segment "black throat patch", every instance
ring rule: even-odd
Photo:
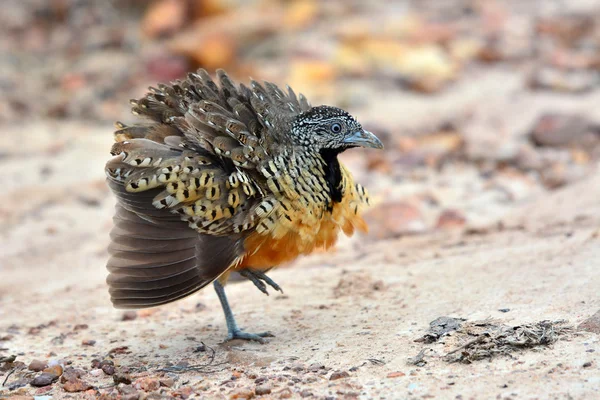
[[[342,178],[340,166],[337,155],[343,151],[343,149],[323,149],[319,152],[326,164],[325,173],[325,178],[328,184],[330,194],[333,202],[341,202],[342,198],[342,188],[341,186]]]

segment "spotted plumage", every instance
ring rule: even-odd
[[[116,307],[137,308],[153,306],[170,302],[195,292],[216,279],[223,284],[231,272],[239,271],[259,285],[246,271],[263,271],[319,248],[333,246],[340,230],[349,235],[357,229],[367,229],[359,213],[369,200],[364,188],[353,181],[350,174],[336,157],[342,151],[356,146],[382,148],[381,142],[344,110],[327,106],[312,107],[302,95],[297,96],[290,87],[285,92],[272,83],[251,81],[249,86],[235,84],[224,71],[217,71],[217,82],[213,81],[206,71],[200,70],[181,80],[154,88],[142,99],[131,101],[133,113],[143,118],[145,122],[129,126],[118,122],[111,160],[105,165],[109,185],[118,199],[108,265],[111,298]]]

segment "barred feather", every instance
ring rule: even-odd
[[[145,97],[131,101],[133,113],[145,119],[147,123],[128,126],[120,122],[116,123],[115,142],[111,151],[114,157],[105,165],[109,183],[118,200],[112,239],[108,281],[115,306],[133,308],[164,304],[192,293],[223,274],[248,267],[267,269],[320,247],[329,247],[334,244],[339,230],[351,235],[355,228],[366,229],[359,210],[369,201],[363,187],[354,184],[348,170],[338,166],[336,158],[325,160],[323,154],[298,145],[322,137],[311,131],[312,124],[326,119],[327,113],[357,124],[350,116],[338,109],[311,108],[304,95],[296,95],[290,87],[284,91],[272,83],[251,81],[249,86],[235,84],[223,70],[217,71],[217,84],[204,69],[175,82],[151,87]],[[339,182],[332,186],[330,168],[340,172]]]

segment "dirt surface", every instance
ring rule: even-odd
[[[7,366],[3,376],[14,368],[18,369],[7,380],[7,385],[39,374],[19,367],[19,361],[27,365],[34,360],[53,361],[83,370],[82,380],[90,385],[88,396],[100,393],[150,392],[227,398],[244,397],[270,390],[266,397],[285,397],[382,398],[565,398],[588,399],[600,395],[599,332],[579,332],[576,327],[599,310],[600,210],[600,175],[596,174],[578,183],[519,206],[504,218],[504,228],[469,234],[435,233],[368,242],[359,237],[342,243],[338,252],[311,256],[271,274],[286,292],[264,296],[248,282],[228,286],[230,300],[241,325],[252,330],[271,331],[277,336],[265,344],[234,342],[222,344],[226,331],[218,299],[210,289],[169,306],[126,314],[111,307],[104,282],[106,253],[113,200],[103,185],[102,166],[110,135],[77,124],[53,128],[46,124],[21,128],[39,131],[40,155],[29,160],[30,171],[54,171],[42,185],[35,186],[35,195],[18,199],[2,197],[12,211],[3,230],[0,345],[3,354],[18,356],[13,366]],[[511,326],[548,320],[568,320],[571,331],[560,335],[555,343],[467,364],[449,362],[444,356],[468,340],[452,333],[431,344],[415,341],[425,334],[431,321],[441,316],[460,317],[472,322],[488,319]],[[64,382],[40,388],[28,386],[11,390],[5,385],[0,393],[49,395],[64,398]],[[112,376],[93,366],[93,360],[111,360],[118,374],[129,372],[134,388],[121,384],[116,388]],[[163,367],[179,365],[207,365],[191,373],[158,372]],[[19,177],[20,160],[11,156],[2,166],[7,176]],[[50,143],[67,141],[68,135],[80,135],[76,145],[49,148],[42,139],[46,133]],[[87,163],[81,174],[63,174],[63,165],[77,161]],[[34,188],[15,186],[9,193],[23,193]],[[45,152],[61,151],[61,156],[48,160]],[[410,361],[424,349],[422,360],[415,366]]]
[[[600,109],[600,9],[595,1],[401,1],[397,2],[299,1],[162,0],[117,2],[9,0],[0,18],[0,84],[0,229],[0,397],[140,399],[168,398],[461,399],[600,399]],[[211,287],[179,302],[154,309],[129,312],[112,309],[104,280],[114,201],[105,183],[103,167],[109,156],[113,119],[130,122],[127,99],[141,96],[147,85],[178,78],[195,67],[224,67],[241,80],[253,77],[291,85],[313,101],[345,107],[385,142],[385,152],[352,150],[340,156],[357,179],[369,189],[374,204],[367,214],[370,234],[341,240],[333,251],[314,254],[269,273],[286,291],[265,296],[249,283],[232,283],[226,290],[240,325],[250,331],[269,331],[276,335],[265,344],[223,341],[227,332],[219,302]]]

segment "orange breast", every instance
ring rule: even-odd
[[[232,269],[239,270],[248,267],[258,269],[268,269],[293,260],[299,256],[309,254],[316,249],[327,249],[335,245],[340,230],[350,237],[356,229],[366,232],[367,227],[362,217],[355,212],[355,207],[351,206],[349,202],[344,201],[335,205],[333,210],[318,221],[312,226],[299,222],[287,227],[284,235],[279,234],[277,239],[272,235],[255,233],[249,236],[244,243],[247,253],[241,262]]]

